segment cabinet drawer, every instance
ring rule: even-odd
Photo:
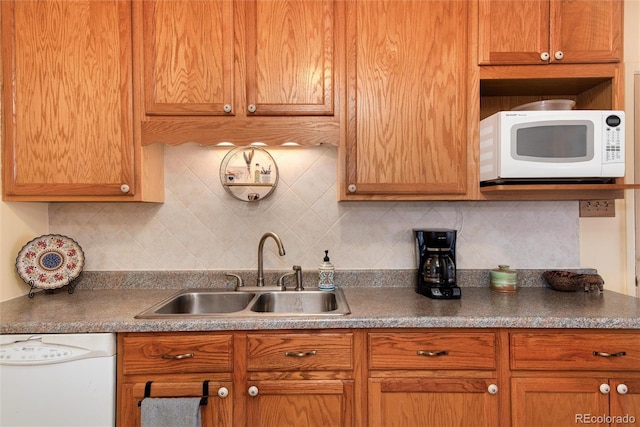
[[[353,334],[349,333],[341,334],[297,334],[248,334],[247,339],[247,367],[249,371],[272,371],[325,370],[353,370]]]
[[[380,370],[408,369],[412,370],[437,369],[496,369],[496,338],[494,333],[393,333],[377,332],[369,334],[369,368]]]
[[[510,333],[510,361],[512,369],[533,370],[580,370],[584,369],[599,370],[640,370],[640,331],[620,333],[595,332],[579,333],[552,332],[546,333]]]
[[[126,336],[122,338],[120,352],[122,352],[122,370],[124,374],[153,373],[185,373],[208,372],[232,372],[233,348],[232,350],[233,338],[231,334],[216,335],[202,334],[155,334],[147,336],[142,335]]]

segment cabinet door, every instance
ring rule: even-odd
[[[142,1],[143,7],[144,88],[145,110],[147,115],[228,115],[233,113],[234,105],[234,69],[234,25],[233,2],[224,0],[198,1],[185,0],[169,1]]]
[[[131,4],[127,1],[53,0],[49,1],[1,1],[3,60],[3,186],[5,199],[14,196],[56,198],[71,196],[133,196],[135,187],[132,112]]]
[[[203,427],[233,427],[233,412],[232,383],[221,381],[209,381],[208,386],[209,397],[206,404],[200,407]],[[138,404],[145,396],[145,383],[128,383],[120,386],[121,396],[121,403],[118,409],[118,425],[122,426],[135,427],[141,425],[141,409]],[[174,381],[168,382],[152,381],[150,398],[199,397],[203,396],[203,381]]]
[[[623,5],[622,0],[586,1],[563,0],[550,2],[550,54],[552,62],[573,63],[619,62],[622,58]],[[557,57],[560,51],[561,56]]]
[[[478,22],[479,34],[479,64],[536,64],[545,63],[548,61],[541,58],[541,53],[549,51],[549,0],[525,0],[521,1],[505,0],[478,1],[479,18]]]
[[[606,378],[541,378],[512,378],[512,426],[517,427],[528,426],[533,427],[545,426],[564,427],[570,427],[582,423],[587,414],[600,415],[605,415],[609,413],[609,394],[600,392],[600,385],[609,383]],[[603,426],[608,424],[588,423]]]
[[[489,385],[496,384],[496,380],[483,379],[427,378],[378,379],[369,379],[368,397],[369,423],[370,427],[408,427],[419,426],[424,427],[459,426],[472,427],[477,426],[488,427],[496,425],[498,418],[498,397],[488,392]]]
[[[622,426],[632,424],[640,421],[640,378],[630,378],[610,380],[611,387],[610,396],[611,401],[610,410],[610,415],[613,417],[611,426]],[[634,417],[635,421],[631,422],[630,417]]]
[[[478,2],[479,56],[479,63],[496,65],[507,64],[586,63],[619,62],[622,58],[622,33],[623,23],[622,0],[586,1],[560,0],[525,0],[521,1],[505,0],[483,0]]]
[[[264,381],[250,381],[248,385],[247,420],[247,427],[346,427],[354,425],[354,384],[352,380],[266,380]]]
[[[346,145],[340,148],[345,159],[341,179],[341,199],[348,200],[350,195],[372,195],[380,198],[395,197],[421,198],[426,195],[447,195],[464,194],[467,189],[467,56],[467,1],[368,1],[347,2],[348,76],[348,116],[346,122]]]
[[[334,111],[333,86],[335,0],[286,0],[282,1],[264,0],[252,0],[247,2],[246,19],[247,44],[246,55],[247,66],[246,85],[248,112],[255,115],[331,115]]]

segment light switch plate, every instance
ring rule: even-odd
[[[612,200],[597,200],[579,201],[579,217],[615,217],[615,200],[611,199]]]

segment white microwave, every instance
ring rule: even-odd
[[[480,181],[485,184],[498,183],[547,181],[606,182],[617,177],[623,177],[625,173],[625,128],[623,111],[601,110],[549,110],[545,111],[513,111],[499,112],[480,121]]]

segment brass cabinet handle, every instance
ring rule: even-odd
[[[185,353],[187,354],[171,355],[167,354],[163,354],[160,356],[164,359],[169,359],[178,360],[182,359],[191,358],[195,357],[194,353]]]
[[[283,354],[288,357],[306,357],[314,355],[318,354],[317,353],[317,351],[313,350],[305,352],[295,352],[287,351]]]
[[[593,351],[593,355],[595,356],[606,357],[621,357],[626,355],[626,352],[622,351],[623,352],[613,353],[601,352],[597,351]]]
[[[417,355],[423,356],[434,357],[446,355],[448,355],[448,351],[446,350],[435,351],[417,350]]]

